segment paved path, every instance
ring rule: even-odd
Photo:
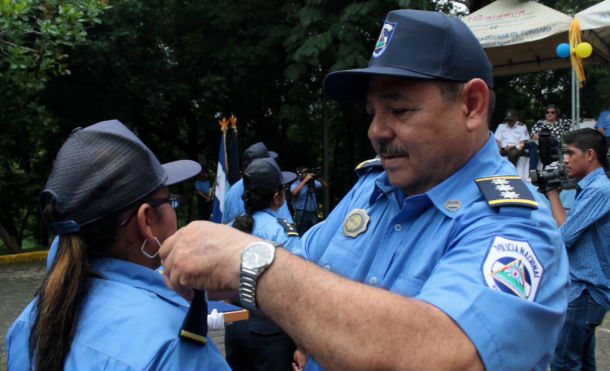
[[[2,338],[0,344],[2,350],[0,353],[0,370],[6,370],[5,347],[5,341],[4,336],[9,326],[25,306],[32,298],[45,273],[45,268],[44,261],[32,261],[30,262],[19,262],[8,264],[0,265],[0,317],[0,334]],[[599,371],[610,371],[610,315],[607,315],[605,321],[597,330],[597,346],[596,353],[598,368]],[[224,331],[214,331],[210,333],[214,340],[224,354]],[[526,352],[527,348],[522,351]]]

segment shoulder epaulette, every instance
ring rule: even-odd
[[[281,224],[285,231],[288,236],[299,236],[299,234],[294,224],[289,222],[285,219],[281,218],[277,218],[278,222]]]
[[[358,164],[354,169],[359,175],[365,172],[370,170],[375,169],[380,171],[383,170],[383,166],[381,165],[381,161],[379,157],[375,157],[375,158],[364,161]]]
[[[523,180],[518,176],[496,176],[480,178],[475,179],[475,182],[491,207],[496,207],[509,205],[530,207],[537,210],[538,204]]]

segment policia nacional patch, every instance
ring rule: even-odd
[[[346,217],[342,227],[344,235],[348,237],[354,237],[358,236],[362,232],[366,231],[368,223],[370,219],[365,209],[361,209],[357,208],[352,210]]]
[[[494,176],[490,177],[480,178],[475,179],[475,182],[491,207],[496,207],[509,205],[524,206],[537,209],[538,204],[522,179],[518,176]]]

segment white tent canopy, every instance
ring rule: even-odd
[[[581,29],[583,34],[583,38],[592,43],[596,52],[601,55],[607,60],[610,60],[610,0],[605,0],[576,14],[575,17],[579,20]]]
[[[570,67],[570,59],[557,57],[556,50],[557,45],[563,42],[568,42],[568,31],[573,18],[561,12],[534,1],[520,0],[496,0],[496,1],[467,16],[463,17],[464,21],[470,28],[481,43],[494,67],[494,75],[507,75],[548,69],[565,68]],[[586,62],[609,60],[597,51],[597,41],[594,45],[594,54]]]

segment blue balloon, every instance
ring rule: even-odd
[[[570,56],[570,51],[571,53],[570,47],[568,43],[560,43],[556,48],[556,53],[559,57],[564,58],[568,58],[566,57]]]

